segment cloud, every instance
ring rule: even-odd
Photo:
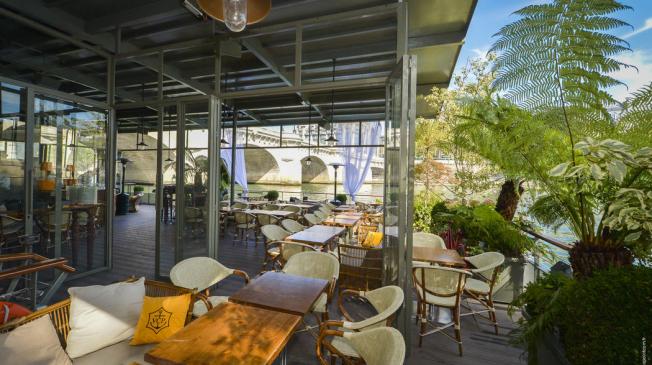
[[[643,26],[633,31],[622,36],[623,39],[628,39],[636,35],[646,31],[652,29],[652,18],[647,18],[649,19],[646,19]]]
[[[616,100],[623,101],[633,92],[639,89],[643,86],[648,85],[652,82],[652,51],[642,50],[634,50],[636,51],[615,57],[619,61],[634,66],[639,69],[632,68],[622,69],[610,75],[628,86],[620,86],[612,88],[608,91],[612,93]]]
[[[491,47],[492,46],[486,45],[485,46],[478,48],[474,48],[471,50],[472,52],[475,56],[476,57],[483,59],[485,59]]]

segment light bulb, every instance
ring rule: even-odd
[[[311,162],[311,158],[309,156],[305,161],[306,166],[310,166],[312,161]]]
[[[247,0],[223,0],[223,5],[224,23],[226,24],[227,28],[234,32],[238,32],[243,31],[247,24]]]

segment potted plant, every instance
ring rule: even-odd
[[[347,195],[345,194],[337,194],[335,197],[336,200],[340,202],[342,203],[340,204],[346,204],[347,200]]]
[[[268,201],[273,202],[278,200],[279,196],[279,192],[275,190],[269,190],[265,196],[268,200]]]
[[[136,195],[142,195],[144,192],[144,188],[143,186],[135,185],[133,189],[133,194]]]

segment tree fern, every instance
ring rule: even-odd
[[[629,66],[611,57],[629,49],[628,42],[604,32],[629,25],[619,19],[608,17],[611,13],[630,8],[613,0],[555,0],[548,4],[528,6],[516,12],[520,19],[504,27],[495,35],[499,37],[491,49],[499,54],[495,63],[496,79],[493,86],[503,91],[508,98],[522,106],[533,109],[545,107],[578,108],[597,111],[604,117],[609,117],[608,108],[618,102],[604,89],[623,84],[607,74]]]
[[[650,146],[652,142],[652,82],[632,94],[625,102],[623,107],[623,111],[618,122],[618,129],[622,136],[622,140],[636,147]]]

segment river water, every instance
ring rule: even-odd
[[[301,198],[302,194],[312,200],[333,199],[334,184],[323,184],[305,183],[307,184],[295,185],[265,184],[248,184],[250,196],[264,194],[271,190],[279,191],[281,200],[287,200],[291,197]],[[382,199],[383,193],[383,184],[364,184],[358,193],[358,200],[364,202],[369,201],[373,201],[377,199]],[[337,184],[337,194],[345,194],[346,192],[342,184]],[[236,192],[241,194],[242,188],[236,184]]]

